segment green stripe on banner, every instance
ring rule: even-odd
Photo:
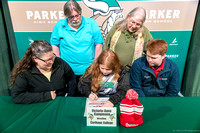
[[[17,46],[19,54],[19,58],[21,59],[26,51],[30,44],[31,40],[47,40],[45,41],[50,42],[50,40],[51,32],[15,32],[15,36],[17,44]]]
[[[180,79],[182,79],[183,74],[186,60],[189,44],[192,32],[193,31],[151,31],[151,33],[154,39],[158,38],[160,39],[164,39],[168,44],[168,49],[166,54],[168,58],[169,58],[174,61],[177,65],[179,69],[180,75]],[[51,32],[15,32],[16,42],[17,42],[17,46],[19,53],[19,57],[22,58],[25,52],[29,46],[31,40],[46,40],[47,42],[51,42],[50,41]]]

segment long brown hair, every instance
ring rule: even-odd
[[[100,55],[90,66],[86,71],[84,75],[81,77],[87,78],[91,77],[92,78],[91,87],[92,91],[96,93],[99,87],[99,83],[102,81],[103,75],[101,71],[100,72],[100,68],[99,65],[102,64],[106,65],[109,69],[111,69],[113,74],[115,75],[113,79],[114,81],[118,81],[116,80],[120,77],[119,73],[120,75],[122,65],[121,64],[119,58],[116,53],[111,50],[106,50],[104,51],[100,54]]]
[[[14,67],[11,73],[10,84],[11,88],[14,83],[16,78],[20,73],[25,71],[31,68],[31,67],[36,65],[36,64],[33,59],[33,56],[41,57],[43,54],[48,52],[52,51],[52,46],[47,42],[43,40],[39,40],[37,41],[33,41],[30,45],[30,46],[27,50],[22,58]]]

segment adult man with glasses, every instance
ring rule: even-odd
[[[51,37],[51,43],[53,46],[53,50],[56,55],[66,61],[72,68],[76,76],[77,82],[79,81],[79,77],[84,74],[84,73],[86,69],[99,55],[102,51],[103,38],[101,34],[101,32],[97,23],[94,19],[90,18],[83,17],[82,14],[82,10],[80,6],[76,1],[72,0],[69,0],[64,6],[64,13],[66,17],[67,18],[59,21],[58,21],[53,30]]]
[[[139,95],[141,97],[146,97],[144,96],[151,97],[161,97],[159,96],[167,97],[178,96],[179,90],[180,92],[179,72],[176,64],[172,61],[166,57],[165,57],[168,46],[166,42],[164,40],[158,39],[154,39],[149,42],[146,47],[147,51],[146,56],[142,57],[138,58],[140,59],[135,60],[131,68],[130,75],[130,80],[131,88],[135,90]]]

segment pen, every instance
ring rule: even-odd
[[[92,91],[91,90],[91,94],[95,96],[94,99],[95,100],[97,100],[97,95]]]

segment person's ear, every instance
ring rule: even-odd
[[[38,59],[34,56],[33,55],[32,59],[34,62],[38,62],[36,60]]]
[[[162,59],[164,59],[166,55],[165,53],[162,57]]]

